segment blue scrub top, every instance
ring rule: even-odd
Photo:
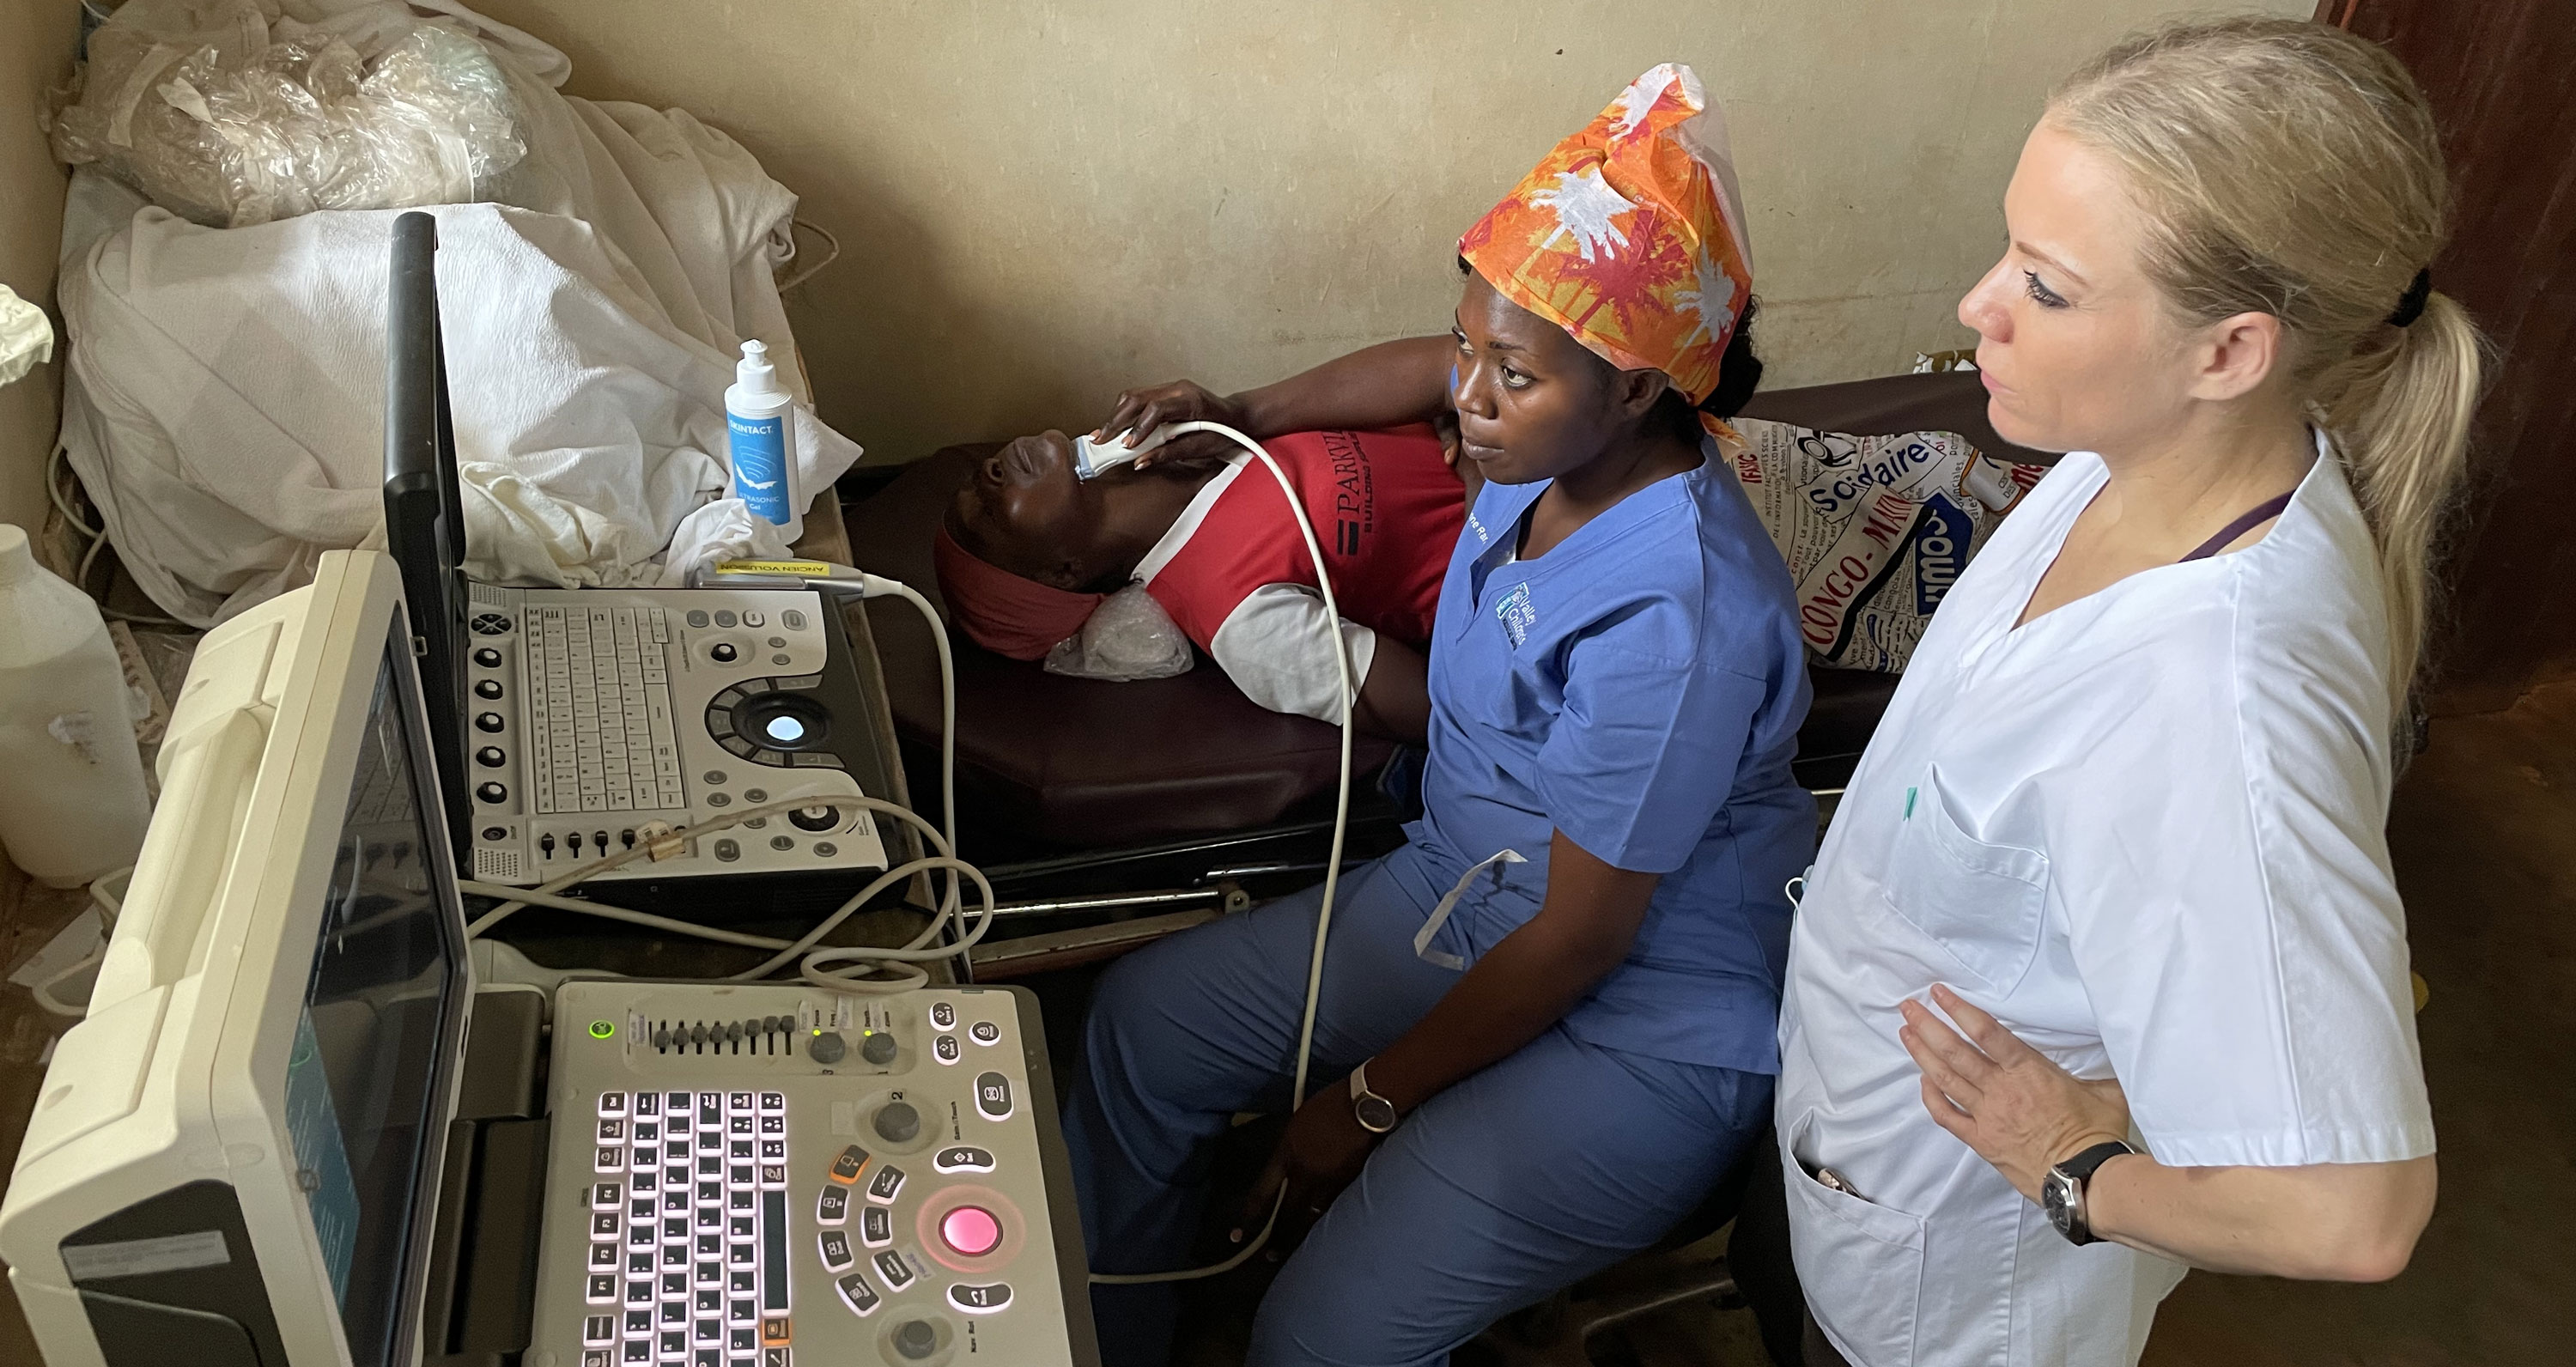
[[[1408,829],[1425,874],[1443,890],[1470,866],[1508,847],[1529,861],[1478,875],[1433,944],[1471,961],[1535,914],[1545,891],[1551,834],[1555,829],[1615,868],[1663,874],[1628,958],[1564,1019],[1570,1034],[1602,1046],[1670,1060],[1772,1074],[1779,1070],[1775,1026],[1791,912],[1784,885],[1811,861],[1815,806],[1790,775],[1797,734],[1810,698],[1790,576],[1734,477],[1713,458],[1629,496],[1536,560],[1514,560],[1522,519],[1548,483],[1484,486],[1446,571],[1428,669],[1432,710],[1422,818]]]

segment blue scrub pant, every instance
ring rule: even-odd
[[[1494,1320],[1650,1245],[1696,1205],[1765,1125],[1772,1077],[1652,1058],[1579,1041],[1560,1027],[1427,1101],[1390,1135],[1282,1269],[1257,1314],[1247,1366],[1435,1364]],[[1237,1113],[1286,1109],[1319,888],[1305,893],[1181,933],[1126,958],[1103,976],[1086,1026],[1084,1070],[1066,1106],[1065,1126],[1093,1270],[1108,1273],[1183,1268],[1200,1221],[1210,1146]],[[1411,845],[1344,878],[1329,940],[1309,1090],[1329,1089],[1416,1023],[1461,976],[1416,958],[1410,939],[1449,882]],[[1164,1286],[1095,1286],[1094,1306],[1108,1367],[1162,1367],[1170,1352],[1177,1293]]]

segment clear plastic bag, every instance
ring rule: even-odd
[[[1140,585],[1131,585],[1106,599],[1091,615],[1080,632],[1055,646],[1044,659],[1044,669],[1050,673],[1113,681],[1133,681],[1170,677],[1189,671],[1195,662],[1191,643],[1157,601]]]
[[[472,201],[527,154],[515,104],[492,54],[476,39],[429,22],[362,33],[365,51],[336,33],[283,16],[271,0],[133,0],[90,37],[88,64],[50,126],[55,154],[68,164],[95,163],[172,212],[207,226],[249,226],[325,209],[376,209]]]

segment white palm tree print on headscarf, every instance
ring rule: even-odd
[[[1704,334],[1713,338],[1727,332],[1735,321],[1734,282],[1718,266],[1714,258],[1703,254],[1696,261],[1698,281],[1696,289],[1676,291],[1673,302],[1677,308],[1690,310],[1698,319],[1698,331],[1693,337]],[[1692,339],[1684,338],[1685,346]]]
[[[1591,262],[1600,254],[1615,254],[1614,248],[1627,246],[1627,237],[1616,227],[1615,219],[1637,207],[1607,184],[1596,165],[1557,174],[1557,187],[1532,194],[1529,202],[1555,212],[1561,233],[1573,235],[1582,261]]]
[[[1622,138],[1632,135],[1643,122],[1657,101],[1676,78],[1679,70],[1675,64],[1667,63],[1651,69],[1629,85],[1614,102],[1622,112],[1612,136]]]

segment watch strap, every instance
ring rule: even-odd
[[[2099,1242],[2090,1225],[2089,1179],[2102,1164],[2113,1157],[2136,1152],[2127,1143],[2114,1140],[2092,1145],[2054,1166],[2049,1175],[2049,1184],[2059,1199],[2051,1203],[2051,1221],[2065,1238],[2079,1247]]]
[[[1400,1119],[1392,1102],[1370,1089],[1366,1079],[1367,1061],[1363,1061],[1350,1073],[1349,1090],[1355,1116],[1363,1128],[1374,1134],[1383,1134],[1391,1131]],[[1385,1117],[1384,1124],[1372,1123],[1370,1118],[1371,1102]]]
[[[2111,1157],[2138,1152],[2124,1141],[2110,1140],[2090,1146],[2055,1166],[2074,1181],[2080,1183],[2087,1182],[2094,1172]]]

